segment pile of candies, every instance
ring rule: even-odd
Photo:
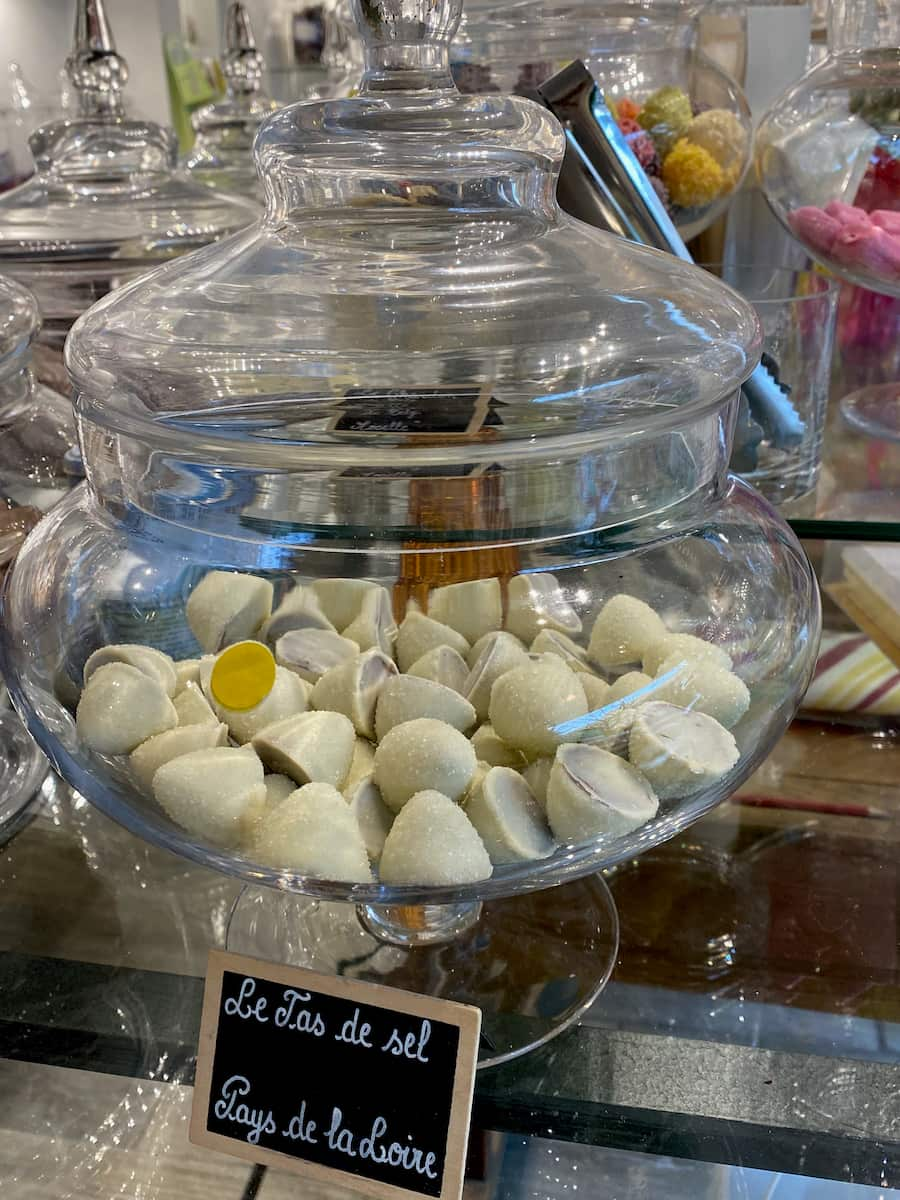
[[[800,206],[787,215],[793,233],[816,254],[852,271],[896,284],[900,281],[900,154],[896,157],[879,145],[872,155],[852,205],[835,200],[824,206]]]
[[[747,133],[736,115],[725,109],[709,108],[703,111],[695,110],[687,94],[680,87],[669,85],[656,90],[641,105],[629,97],[609,102],[618,125],[669,212],[677,219],[680,210],[703,209],[734,190],[742,174],[748,147]]]
[[[102,646],[87,659],[76,715],[77,735],[97,755],[126,758],[133,783],[192,835],[270,866],[333,880],[398,884],[455,885],[487,879],[497,865],[543,860],[562,843],[621,837],[655,817],[660,801],[676,800],[708,789],[732,770],[741,756],[731,730],[746,713],[751,697],[724,648],[690,634],[671,631],[653,607],[624,593],[608,597],[584,641],[582,618],[553,574],[518,575],[504,585],[496,576],[432,589],[425,612],[411,602],[398,626],[388,589],[365,579],[322,579],[292,588],[275,608],[272,582],[252,575],[210,571],[187,598],[185,616],[204,656],[177,662],[155,648],[134,644]]]

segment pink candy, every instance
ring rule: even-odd
[[[877,210],[869,214],[873,225],[879,226],[892,235],[900,235],[900,211]]]
[[[830,253],[833,244],[841,229],[840,222],[820,208],[809,206],[805,206],[792,211],[788,217],[791,228],[798,238],[817,250],[826,254]]]
[[[900,278],[900,213],[881,209],[869,214],[860,207],[834,200],[823,209],[815,206],[798,207],[787,216],[794,234],[814,251],[826,256],[846,267],[888,279]]]
[[[860,223],[867,225],[871,224],[869,215],[864,209],[835,200],[826,205],[824,211],[843,225],[851,223]]]
[[[900,237],[895,236],[876,226],[870,225],[866,228],[858,226],[843,229],[834,242],[831,253],[834,260],[847,266],[857,267],[883,277],[900,276]]]

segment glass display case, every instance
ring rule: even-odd
[[[13,700],[56,767],[82,794],[142,837],[273,892],[250,894],[231,922],[231,943],[332,970],[348,944],[388,944],[398,984],[482,1005],[487,1063],[513,1058],[534,1044],[528,1028],[507,1019],[510,998],[496,984],[490,947],[527,928],[543,946],[513,990],[525,1006],[540,994],[555,1033],[574,1020],[605,983],[615,952],[615,916],[597,871],[673,837],[739,787],[790,721],[814,665],[819,615],[815,578],[789,529],[759,496],[726,472],[738,389],[759,358],[759,325],[750,306],[706,272],[568,219],[554,201],[565,136],[550,114],[519,96],[461,96],[449,76],[449,48],[460,7],[412,1],[362,10],[368,64],[358,99],[292,106],[267,120],[255,144],[269,202],[265,218],[227,242],[171,264],[98,303],[72,330],[66,352],[89,483],[41,524],[18,557],[5,595],[2,663]],[[549,989],[561,961],[571,963],[571,988]],[[437,945],[445,968],[439,980],[429,966]]]
[[[279,107],[260,90],[264,63],[257,49],[250,18],[245,5],[238,0],[233,0],[226,13],[225,30],[225,50],[222,67],[226,82],[226,97],[196,111],[191,118],[196,137],[185,164],[192,177],[222,190],[262,199],[262,191],[252,157],[252,143],[260,123]]]

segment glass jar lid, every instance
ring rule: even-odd
[[[377,0],[357,9],[368,62],[358,98],[293,105],[270,118],[257,134],[256,155],[269,203],[261,223],[110,295],[80,320],[66,350],[87,455],[117,435],[121,453],[105,458],[94,480],[159,513],[186,512],[198,469],[237,473],[202,520],[237,521],[245,536],[248,510],[265,509],[267,533],[337,525],[359,537],[384,498],[383,530],[417,528],[415,504],[390,500],[411,476],[501,472],[505,480],[486,537],[526,528],[593,528],[667,507],[723,477],[731,426],[731,402],[759,356],[759,329],[751,306],[703,270],[574,221],[556,206],[555,185],[566,139],[549,112],[518,96],[460,96],[449,74],[449,47],[460,13],[459,0]]]
[[[0,380],[4,380],[11,371],[21,372],[30,345],[40,328],[40,316],[36,299],[27,289],[10,279],[0,276]]]
[[[218,194],[176,171],[177,145],[173,131],[151,122],[127,117],[122,92],[128,76],[126,63],[116,52],[102,0],[78,0],[74,48],[65,65],[78,99],[79,117],[54,121],[35,130],[29,141],[35,164],[34,177],[0,197],[0,268],[21,278],[35,291],[45,317],[74,316],[129,275],[244,226],[256,216],[255,206],[240,197]]]
[[[261,121],[278,109],[279,105],[264,94],[260,86],[265,63],[257,49],[249,14],[241,0],[229,4],[225,24],[225,52],[222,67],[226,82],[226,96],[198,110],[191,119],[196,139],[185,165],[194,178],[226,190],[255,195],[262,192],[252,157],[253,140]]]

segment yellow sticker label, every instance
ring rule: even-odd
[[[210,682],[211,692],[217,703],[231,710],[245,711],[259,704],[269,693],[274,685],[276,673],[276,663],[271,651],[264,644],[254,641],[244,641],[227,648],[219,654],[213,667]]]

